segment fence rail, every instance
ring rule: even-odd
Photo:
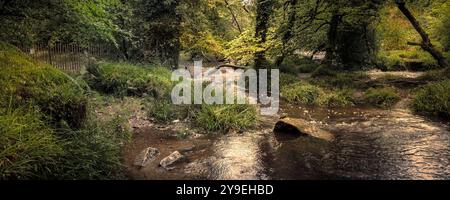
[[[122,59],[120,51],[115,47],[110,45],[96,44],[92,44],[84,46],[79,45],[75,44],[64,44],[58,43],[53,45],[41,44],[36,44],[29,46],[18,46],[22,51],[32,57],[33,59],[53,65],[53,66],[65,71],[75,72],[79,72],[89,64],[89,61],[92,57],[97,59],[112,60],[117,61]]]

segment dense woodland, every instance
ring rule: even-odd
[[[35,43],[42,43],[50,45],[57,43],[75,43],[79,44],[98,43],[107,43],[121,51],[125,60],[136,62],[158,62],[176,66],[180,52],[189,57],[201,56],[209,60],[219,60],[230,59],[242,65],[259,65],[267,61],[272,66],[279,67],[299,51],[312,52],[326,51],[328,64],[345,69],[356,69],[376,67],[387,69],[394,67],[389,61],[397,62],[399,57],[417,57],[432,60],[425,52],[430,52],[433,57],[441,62],[440,66],[448,65],[443,57],[449,48],[448,1],[444,0],[425,1],[329,1],[325,0],[291,1],[242,1],[238,0],[142,1],[137,0],[123,1],[116,0],[92,2],[88,1],[10,1],[6,0],[1,2],[1,21],[4,30],[1,34],[1,39],[12,44],[29,45]]]
[[[439,123],[447,123],[450,116],[450,0],[444,0],[163,0],[0,0],[0,85],[0,179],[122,179],[131,177],[126,155],[137,156],[129,147],[134,141],[136,121],[149,118],[151,123],[169,127],[172,122],[185,119],[182,128],[176,126],[173,131],[176,138],[185,139],[197,133],[212,134],[244,131],[260,125],[256,105],[213,105],[175,106],[170,103],[171,70],[190,64],[193,60],[201,59],[206,63],[222,63],[258,69],[266,68],[281,69],[280,85],[282,98],[287,104],[330,108],[370,107],[387,111],[403,99],[407,99],[409,109],[419,116],[431,118]],[[65,72],[42,62],[34,60],[16,47],[32,47],[35,43],[50,47],[60,44],[71,44],[86,47],[93,44],[102,44],[119,53],[119,60],[113,61],[99,57],[93,59],[82,73]],[[421,76],[413,78],[391,75],[371,79],[369,72],[419,72]]]

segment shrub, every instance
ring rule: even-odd
[[[282,89],[282,96],[286,98],[288,102],[293,103],[299,103],[308,105],[312,105],[316,104],[316,101],[323,92],[324,91],[320,88],[316,86],[306,83],[301,82],[294,84],[284,89]]]
[[[382,88],[371,88],[365,92],[364,97],[365,101],[371,105],[374,106],[384,108],[390,107],[392,106],[400,100],[400,97],[395,89],[390,87],[386,87]]]
[[[237,130],[243,130],[248,128],[253,127],[258,124],[257,114],[257,110],[254,105],[244,104],[220,105],[211,105],[203,104],[199,110],[195,113],[195,119],[198,125],[208,131],[221,131],[226,132],[232,129]]]
[[[294,75],[283,73],[281,73],[280,76],[279,82],[280,88],[283,88],[288,86],[299,82],[300,81],[298,77]]]
[[[178,119],[183,119],[189,116],[189,109],[188,105],[175,105],[169,100],[156,100],[152,99],[150,105],[149,112],[148,110],[149,114],[150,117],[154,117],[158,122],[169,122]]]
[[[17,107],[23,104],[30,104],[37,105],[46,115],[52,122],[66,121],[72,127],[80,127],[86,116],[87,99],[83,90],[77,82],[65,73],[53,67],[34,61],[15,47],[0,42],[0,71],[0,85],[2,85],[0,92],[1,99],[10,99],[13,103],[12,107]]]
[[[27,109],[19,108],[14,110],[8,109],[0,109],[0,179],[31,179],[35,178],[42,179],[52,175],[52,171],[57,165],[57,157],[61,155],[62,151],[61,145],[53,134],[53,130],[45,125],[40,119],[40,114],[33,109]]]
[[[325,92],[327,93],[319,97],[318,102],[319,105],[331,108],[344,107],[346,107],[354,105],[353,94],[353,90],[347,89],[342,89],[344,90],[333,91]]]
[[[443,117],[448,118],[450,117],[450,80],[443,81],[429,84],[417,90],[412,103],[412,107],[415,112],[434,115]]]
[[[290,73],[294,74],[301,73],[311,73],[317,69],[319,65],[310,59],[309,58],[297,57],[288,57],[287,59],[286,57],[280,67],[280,71],[286,73]]]
[[[317,68],[317,69],[312,72],[312,77],[318,77],[331,76],[335,76],[337,72],[338,71],[334,70],[327,66],[323,65],[322,65]]]
[[[90,65],[87,69],[88,73],[85,78],[87,81],[90,87],[106,94],[113,94],[119,96],[135,95],[140,96],[147,94],[158,98],[167,96],[169,94],[172,87],[171,79],[171,73],[169,69],[162,67],[139,66],[126,63],[101,63],[99,64]]]

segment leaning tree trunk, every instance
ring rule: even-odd
[[[229,11],[235,24],[236,25],[239,32],[240,33],[242,33],[242,30],[238,20],[237,19],[237,18],[231,7],[231,6],[227,0],[224,0],[225,3],[227,8],[228,8]]]
[[[419,44],[424,51],[426,51],[431,54],[434,59],[436,59],[439,65],[444,68],[447,68],[447,71],[450,71],[450,66],[447,60],[446,59],[439,50],[437,50],[431,42],[428,35],[425,31],[420,25],[419,23],[406,6],[406,3],[402,0],[395,0],[396,4],[399,9],[408,19],[417,32],[419,33],[423,41]],[[412,44],[414,43],[409,43]]]

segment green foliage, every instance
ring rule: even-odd
[[[377,36],[380,48],[382,52],[388,51],[403,50],[408,50],[412,47],[407,45],[407,41],[420,41],[420,36],[416,33],[414,29],[409,22],[398,9],[395,5],[391,4],[387,4],[380,12],[380,18],[377,24]],[[408,4],[408,7],[411,7],[410,4]]]
[[[251,14],[246,12],[248,8],[248,4],[238,0],[229,0],[225,1],[221,0],[194,0],[190,1],[182,1],[178,7],[177,10],[181,17],[182,22],[180,39],[183,50],[187,51],[192,57],[190,58],[199,56],[211,61],[220,60],[224,59],[224,51],[226,43],[236,38],[243,31],[252,29],[251,25],[253,19]]]
[[[434,19],[431,24],[432,32],[433,36],[436,38],[446,51],[450,51],[450,23],[447,23],[450,21],[450,17],[448,13],[450,13],[450,1],[445,1],[441,4],[438,0],[433,7],[432,5],[432,7],[430,13],[430,14]]]
[[[439,66],[433,57],[417,46],[411,46],[406,43],[411,42],[420,43],[422,39],[410,23],[397,8],[392,4],[387,4],[380,12],[380,19],[377,24],[377,37],[380,49],[378,54],[379,66],[384,70],[427,70],[439,68]],[[437,49],[447,51],[449,48],[450,27],[447,22],[449,18],[447,13],[450,12],[450,2],[446,1],[437,0],[435,1],[410,1],[407,3],[408,7],[419,22],[424,30],[429,34],[431,41]]]
[[[336,70],[329,67],[329,66],[322,65],[317,68],[317,69],[312,72],[312,77],[320,77],[335,76],[337,72]]]
[[[307,105],[314,105],[317,103],[317,99],[325,92],[322,89],[316,86],[307,83],[301,82],[290,85],[283,89],[282,87],[281,92],[281,94],[288,102],[293,103],[299,103]]]
[[[250,65],[253,63],[254,59],[254,55],[256,52],[265,50],[265,48],[260,46],[257,39],[254,36],[254,32],[250,31],[246,31],[241,34],[235,39],[226,44],[226,48],[224,51],[224,53],[227,58],[231,58],[236,60],[240,65]]]
[[[364,81],[368,80],[371,78],[364,72],[336,72],[332,73],[324,73],[327,74],[331,74],[326,76],[322,74],[322,76],[312,80],[311,82],[322,87],[328,88],[331,89],[336,89],[357,88],[364,88],[365,86]]]
[[[329,87],[340,88],[355,88],[359,87],[361,82],[370,79],[368,75],[366,73],[362,72],[352,72],[348,73],[338,73],[333,77],[329,79],[325,80],[329,83]]]
[[[8,1],[2,2],[2,15],[0,22],[3,26],[0,35],[0,40],[6,41],[16,44],[30,44],[36,42],[48,43],[57,42],[74,42],[84,44],[99,41],[115,44],[114,34],[118,33],[118,26],[114,23],[115,17],[110,11],[122,6],[120,0],[108,0],[90,1],[76,0],[44,1],[22,0],[20,1]]]
[[[281,88],[281,94],[288,102],[293,103],[298,103],[306,105],[315,105],[332,108],[341,107],[348,107],[354,105],[353,95],[354,91],[351,89],[330,90],[326,90],[318,86],[307,83],[297,81],[296,83],[290,84],[285,86]]]
[[[65,129],[58,130],[59,134],[64,136],[64,153],[60,158],[57,170],[54,175],[56,179],[76,179],[80,180],[93,179],[114,179],[122,176],[121,153],[121,146],[130,138],[130,134],[124,126],[124,119],[116,118],[105,123],[97,120],[93,116],[79,130]]]
[[[395,89],[390,87],[385,87],[383,88],[371,88],[364,93],[364,98],[366,102],[372,106],[383,108],[387,108],[391,107],[400,100],[400,97]]]
[[[174,120],[178,120],[185,119],[189,114],[189,107],[185,105],[175,105],[169,100],[156,100],[152,99],[150,105],[149,111],[149,116],[154,118],[159,122],[165,123],[170,122]]]
[[[232,129],[235,130],[244,130],[256,126],[258,122],[258,116],[256,107],[254,105],[244,104],[220,105],[211,105],[203,104],[200,108],[195,115],[195,119],[198,125],[208,131],[217,131],[226,132]]]
[[[8,109],[0,108],[0,169],[1,179],[102,179],[117,177],[120,169],[120,147],[130,136],[124,127],[124,119],[116,118],[107,122],[99,122],[92,116],[86,121],[88,101],[83,89],[73,78],[54,68],[34,61],[13,47],[4,43],[0,43],[0,84],[3,86],[0,91],[0,105]],[[53,123],[43,123],[48,120]]]
[[[20,108],[13,110],[10,108],[6,109],[0,108],[0,179],[33,179],[37,178],[42,179],[52,176],[52,168],[56,167],[58,163],[57,159],[62,153],[61,142],[59,142],[53,133],[53,130],[41,121],[40,113],[31,108],[26,109]]]
[[[353,94],[353,90],[347,89],[342,89],[344,90],[332,91],[328,91],[324,94],[317,100],[319,105],[330,108],[348,107],[354,105]]]
[[[2,71],[0,75],[0,83],[3,87],[0,90],[0,96],[5,99],[12,98],[13,106],[18,106],[22,104],[31,104],[36,105],[54,122],[58,122],[62,120],[66,121],[72,127],[79,127],[82,123],[86,116],[86,112],[87,100],[84,94],[84,90],[70,77],[61,71],[50,66],[39,63],[33,60],[15,48],[4,43],[0,43],[0,70]]]
[[[450,80],[443,81],[429,84],[417,90],[415,94],[414,99],[412,103],[412,107],[415,112],[450,118]]]
[[[280,71],[286,73],[291,73],[295,74],[300,73],[311,73],[315,71],[319,66],[319,65],[310,59],[306,58],[294,57],[288,57],[287,59],[286,57],[280,67]]]
[[[107,94],[113,94],[119,96],[135,95],[140,96],[146,94],[158,98],[165,97],[169,94],[172,87],[170,70],[163,67],[157,67],[141,66],[125,63],[101,63],[98,65],[92,65],[87,68],[89,73],[86,77],[86,80],[91,88]]]
[[[281,73],[280,76],[279,82],[280,88],[283,88],[288,87],[288,86],[299,82],[300,80],[297,76],[290,74],[285,73]]]
[[[408,51],[400,50],[390,51],[380,52],[378,56],[379,64],[382,69],[388,71],[397,71],[406,70],[421,71],[434,69],[439,68],[439,66],[436,61],[429,53],[419,50]]]
[[[448,79],[450,79],[450,73],[449,73],[444,69],[440,70],[431,70],[424,73],[419,79],[427,81],[442,81]]]

